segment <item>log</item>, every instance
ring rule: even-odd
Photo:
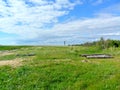
[[[99,58],[97,59],[102,58],[114,58],[109,54],[83,54],[80,56],[88,58]]]

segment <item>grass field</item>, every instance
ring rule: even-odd
[[[36,46],[32,47],[32,46],[28,47],[22,46],[23,47],[13,46],[0,46],[0,51],[1,49],[0,56],[0,90],[120,90],[120,48],[111,48],[103,50],[101,50],[95,47],[72,46]],[[85,57],[81,57],[80,54],[93,54],[95,53],[99,53],[110,54],[114,56],[114,58],[108,59],[86,59]],[[36,54],[34,55],[36,56],[28,56],[26,55],[32,53]],[[16,55],[19,54],[19,56]],[[86,60],[87,62],[84,61]]]

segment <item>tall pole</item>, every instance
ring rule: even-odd
[[[66,41],[64,41],[64,47],[66,45]]]

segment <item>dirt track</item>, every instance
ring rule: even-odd
[[[8,60],[0,61],[0,66],[9,65],[13,67],[19,66],[22,65],[22,61],[24,60],[19,59],[15,59],[13,60]]]

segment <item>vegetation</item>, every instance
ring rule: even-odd
[[[106,49],[112,47],[116,47],[114,48],[120,47],[120,40],[113,40],[109,39],[105,40],[102,36],[100,39],[100,40],[92,42],[88,42],[80,45],[85,46],[95,46],[100,48],[101,49]],[[79,45],[78,44],[78,46],[79,46]]]
[[[49,46],[23,47],[21,48],[14,46],[10,48],[17,48],[16,51],[12,51],[8,46],[8,49],[13,53],[10,55],[4,55],[0,56],[0,61],[3,60],[3,61],[8,60],[12,60],[16,59],[19,60],[19,58],[23,59],[22,64],[22,65],[15,67],[8,65],[0,66],[0,89],[3,90],[120,90],[120,47],[115,48],[115,47],[104,49],[99,49],[99,47],[91,46],[85,47],[87,46]],[[93,54],[96,53],[105,53],[110,54],[114,56],[114,58],[108,59],[86,59],[85,57],[81,57],[80,54]],[[16,56],[16,54],[24,54],[26,53],[35,53],[35,56]],[[88,60],[85,63],[84,60]],[[3,50],[4,48],[0,49]],[[7,48],[4,49],[7,50]]]
[[[32,47],[30,46],[2,46],[1,44],[0,49],[1,50],[11,50],[18,49],[26,47]]]

